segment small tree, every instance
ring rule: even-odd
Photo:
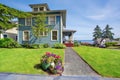
[[[102,37],[102,31],[98,25],[97,25],[94,30],[93,35],[94,39],[92,40],[97,40],[97,39]]]
[[[46,21],[46,15],[44,13],[40,13],[42,14],[36,16],[35,21],[34,27],[33,25],[32,28],[33,34],[39,41],[40,44],[40,38],[43,36],[41,35],[40,34],[40,33],[47,32],[50,30],[45,26],[47,26]]]
[[[113,38],[114,32],[113,34],[111,30],[114,28],[109,27],[108,23],[103,31],[103,35],[102,33],[103,38],[109,38],[111,41]]]
[[[22,11],[20,11],[16,9],[12,8],[0,3],[0,28],[4,30],[11,28],[16,26],[16,24],[12,23],[11,20],[18,17],[21,17],[32,16],[28,13],[26,13]]]

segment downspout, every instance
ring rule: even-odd
[[[63,40],[62,37],[63,39],[62,35],[63,37],[62,29],[63,31],[62,19],[62,15],[61,18],[61,26],[60,24],[61,32],[61,45],[63,41]]]

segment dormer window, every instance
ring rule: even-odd
[[[38,8],[34,8],[34,11],[37,12],[38,10]]]
[[[44,7],[40,7],[39,10],[40,11],[44,11]]]

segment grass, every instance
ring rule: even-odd
[[[75,47],[73,48],[86,62],[90,65],[92,65],[90,66],[100,74],[103,76],[112,77],[120,77],[120,50],[116,50],[106,49],[101,48],[89,47],[85,46],[81,46],[79,47]]]
[[[40,69],[38,69],[34,68],[35,65],[40,63],[40,59],[42,56],[43,54],[44,56],[45,52],[51,52],[59,55],[63,58],[61,59],[64,59],[64,50],[62,49],[54,49],[50,48],[36,49],[28,49],[20,48],[8,49],[2,48],[4,49],[0,49],[0,72],[8,72],[13,73],[28,74],[48,74],[46,73]]]

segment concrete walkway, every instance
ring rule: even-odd
[[[120,80],[119,78],[106,78],[94,76],[88,76],[84,75],[76,76],[49,76],[35,75],[30,75],[18,74],[4,73],[0,73],[0,80]]]
[[[82,60],[76,53],[77,52],[74,52],[72,48],[68,47],[67,47],[65,51],[65,65],[64,69],[65,67],[63,74],[63,75],[67,76],[65,75],[88,75],[95,76],[99,76],[96,72],[91,69],[89,65]]]

